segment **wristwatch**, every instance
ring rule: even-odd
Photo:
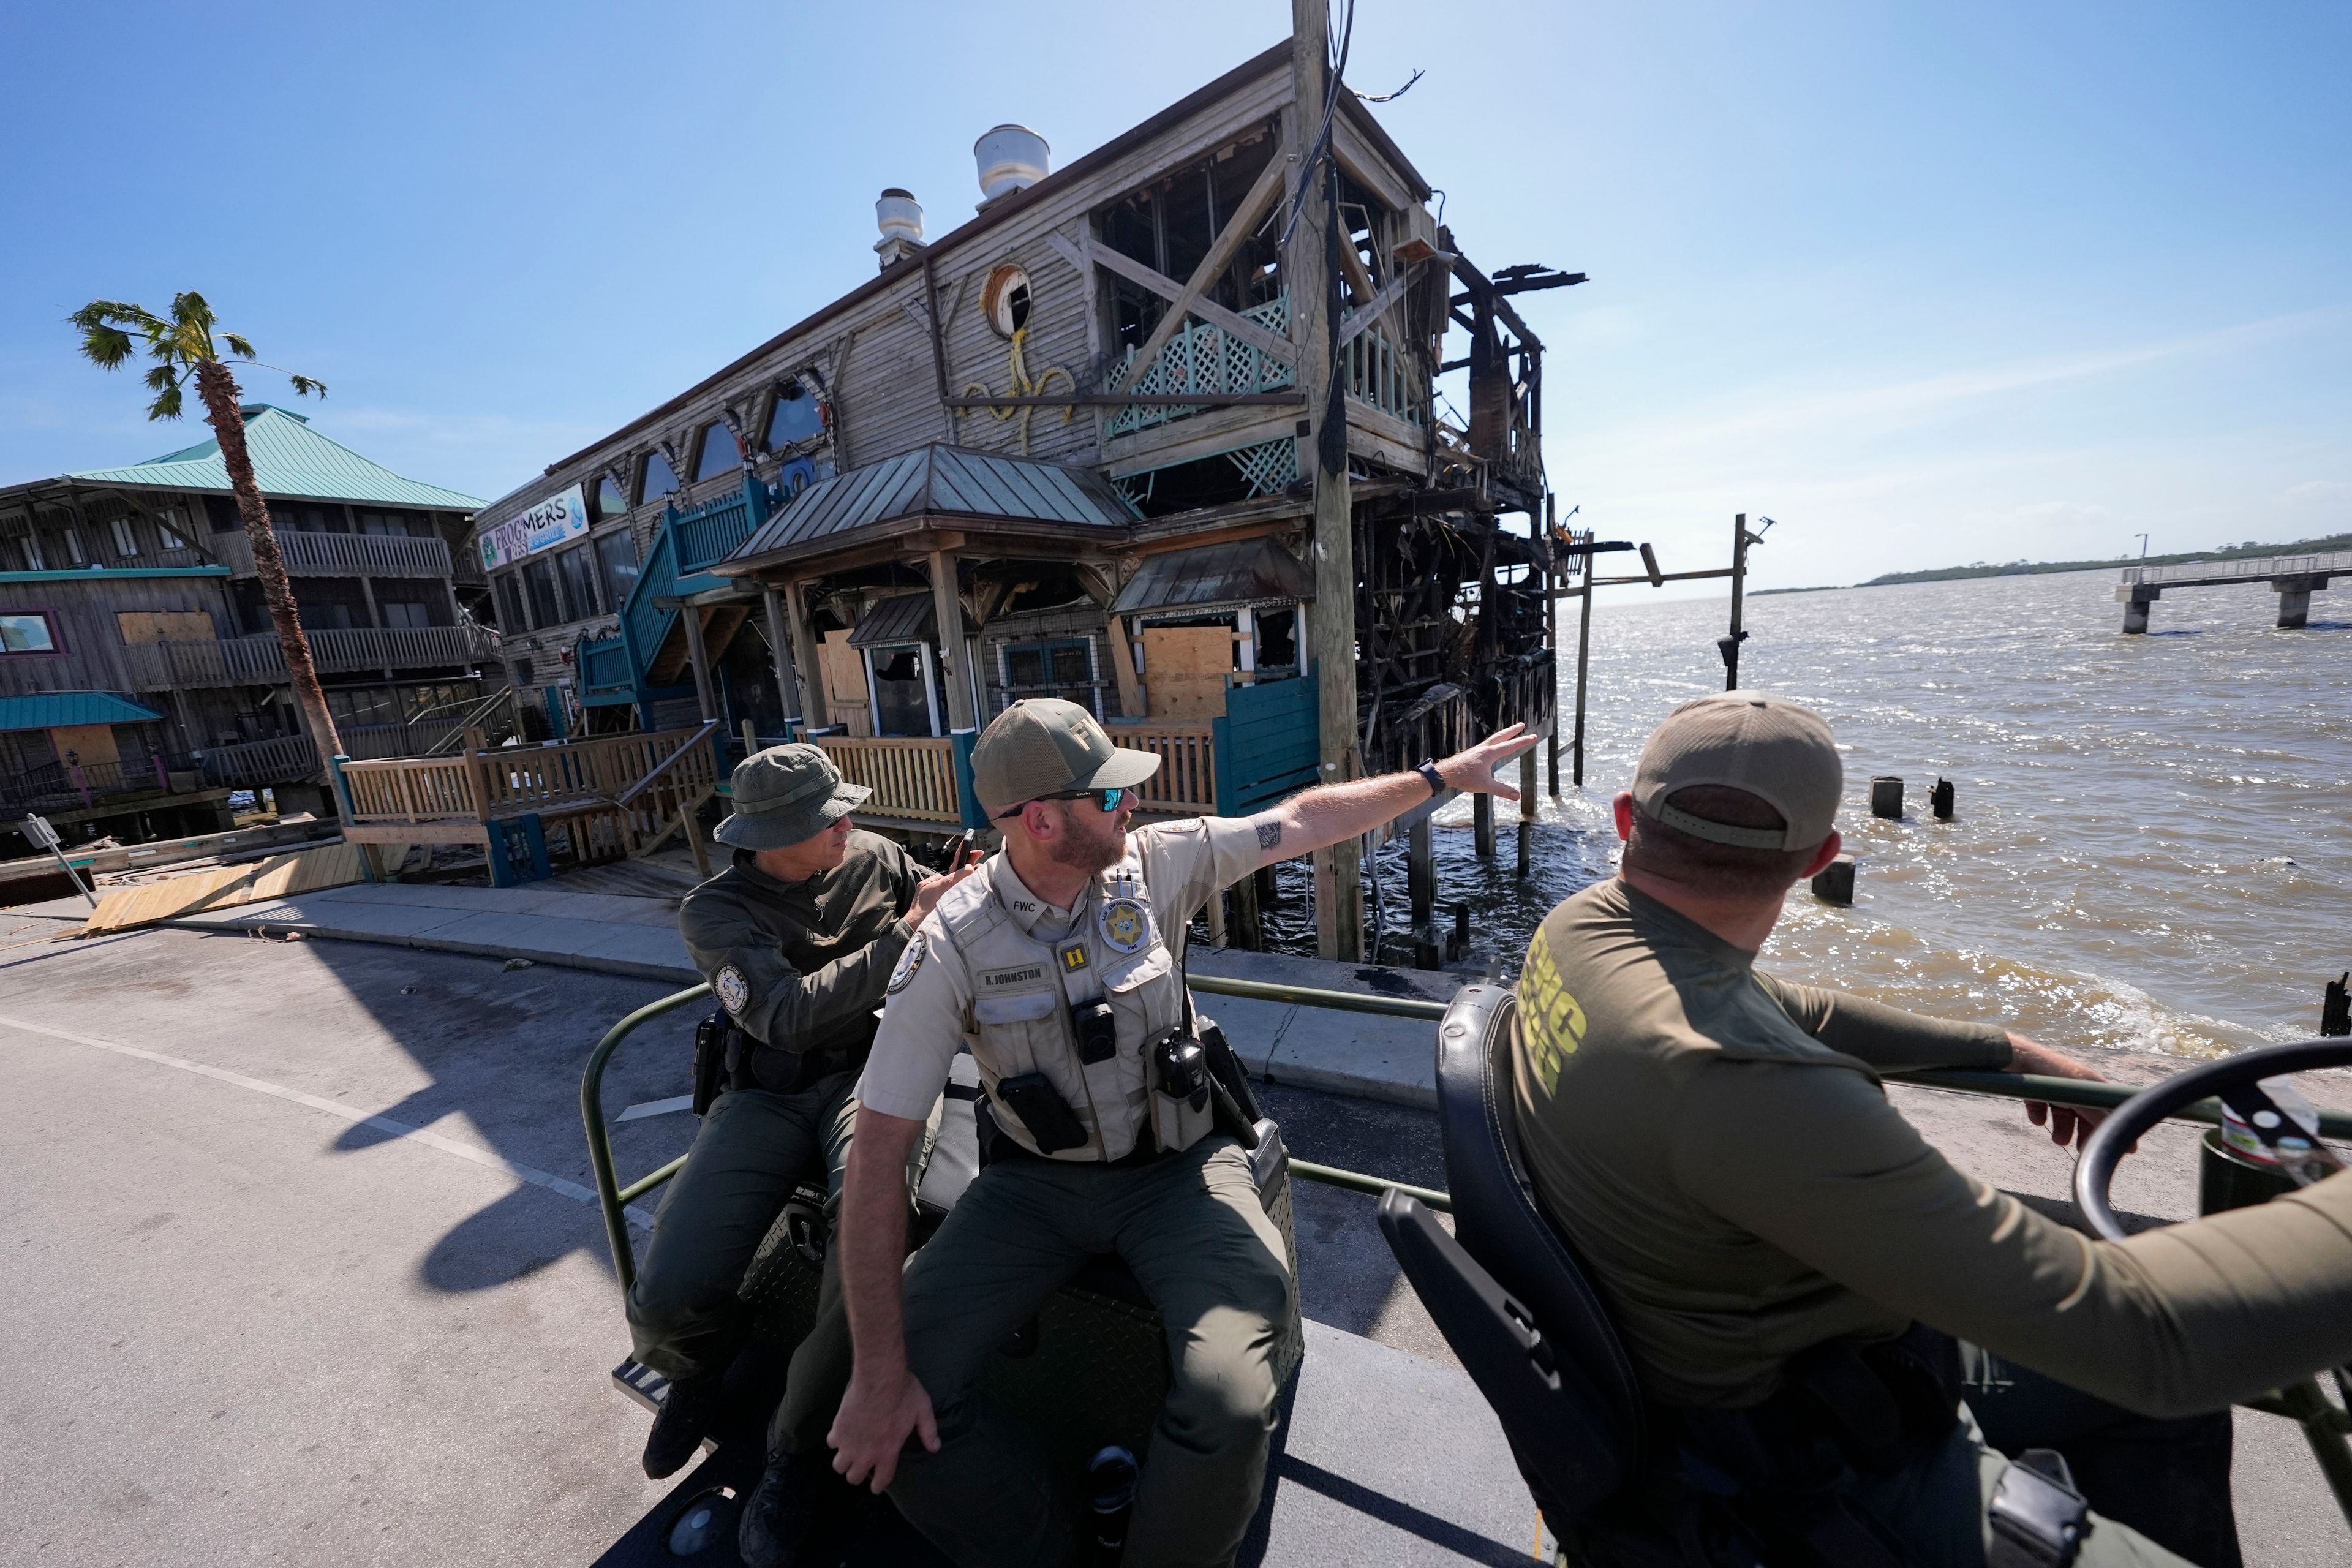
[[[1439,771],[1434,759],[1430,759],[1419,763],[1415,770],[1428,784],[1433,796],[1443,795],[1447,786]]]

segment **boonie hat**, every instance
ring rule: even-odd
[[[1157,773],[1161,760],[1153,753],[1116,747],[1093,714],[1074,701],[1042,697],[1016,701],[992,721],[978,738],[971,758],[975,794],[992,813],[1065,792],[1138,785]]]
[[[804,742],[772,747],[751,755],[736,766],[731,776],[732,811],[713,832],[719,842],[749,850],[782,848],[811,838],[842,818],[870,796],[870,787],[843,783],[838,769],[821,747]]]
[[[1780,850],[1809,849],[1825,839],[1832,829],[1843,790],[1843,764],[1827,722],[1814,710],[1758,690],[1738,690],[1699,698],[1677,706],[1644,743],[1631,792],[1638,808],[1656,821],[1698,838],[1727,846]],[[1712,821],[1669,805],[1668,798],[1683,789],[1703,784],[1748,792],[1777,808],[1787,826],[1781,829],[1741,826]]]

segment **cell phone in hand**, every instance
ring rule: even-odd
[[[961,868],[968,859],[978,840],[978,830],[967,829],[949,842],[936,864],[937,870],[942,873],[951,872]]]

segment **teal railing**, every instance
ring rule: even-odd
[[[1174,333],[1133,391],[1147,395],[1179,395],[1186,394],[1255,394],[1286,389],[1296,384],[1296,371],[1255,345],[1211,323],[1201,322]],[[1202,412],[1198,407],[1129,405],[1115,412],[1106,430],[1111,436],[1127,434]],[[1239,314],[1279,337],[1287,335],[1287,298],[1283,295]],[[1122,379],[1133,364],[1136,350],[1130,346],[1118,369]]]

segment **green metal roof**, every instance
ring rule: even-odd
[[[310,429],[305,417],[268,405],[245,405],[247,439],[261,491],[277,495],[472,511],[484,505],[480,499],[402,477]],[[73,473],[65,477],[91,483],[138,486],[184,490],[228,492],[231,488],[216,439],[208,440],[132,466]]]
[[[112,693],[92,691],[59,693],[0,699],[0,731],[37,730],[75,725],[153,721],[162,720],[162,713]]]

